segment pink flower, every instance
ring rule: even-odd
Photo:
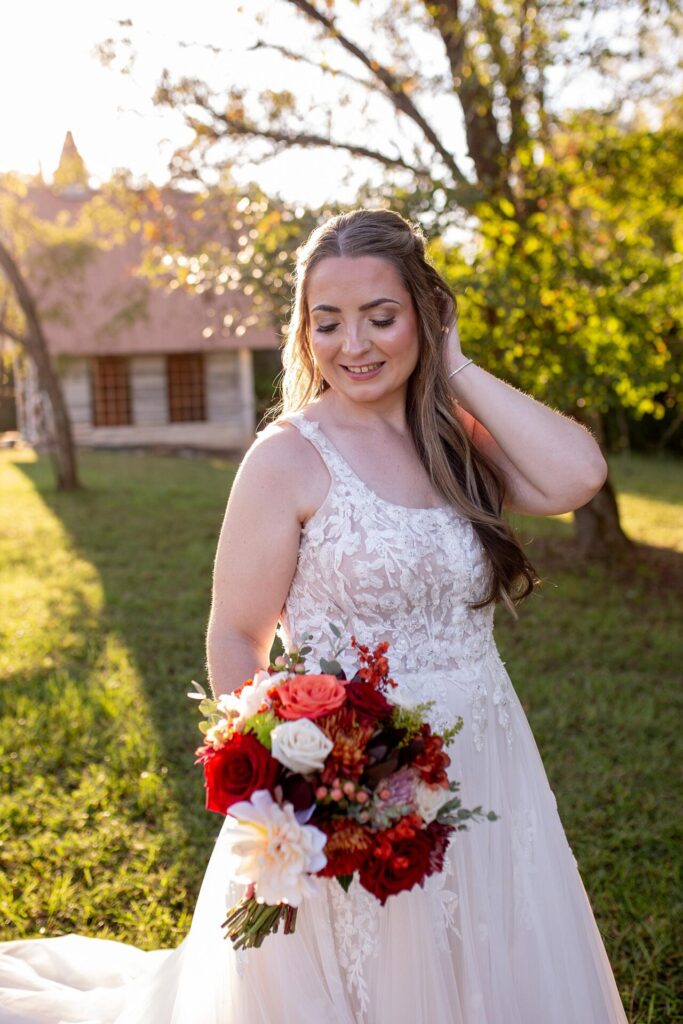
[[[274,709],[281,718],[292,720],[301,718],[314,719],[330,713],[340,708],[346,698],[346,689],[343,683],[335,676],[327,674],[317,675],[306,674],[291,678],[275,689]]]

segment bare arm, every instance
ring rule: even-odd
[[[575,510],[588,502],[599,490],[606,479],[608,466],[595,439],[582,425],[532,398],[472,363],[450,379],[451,389],[460,406],[459,413],[475,445],[502,469],[508,485],[505,506],[509,511],[532,515],[551,515]],[[453,368],[464,361],[461,355],[454,363]]]
[[[265,668],[276,625],[296,567],[301,526],[296,481],[301,478],[301,447],[292,428],[275,428],[254,442],[240,466],[231,491],[219,539],[214,568],[212,603],[207,636],[207,659],[211,685],[215,694],[232,691],[259,668]]]

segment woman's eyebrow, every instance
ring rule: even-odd
[[[381,297],[359,306],[359,311],[366,311],[379,305],[386,303],[391,303],[401,305],[401,303],[396,300],[384,297]],[[319,304],[310,311],[313,312],[320,311],[341,313],[341,310],[337,307],[325,304]]]

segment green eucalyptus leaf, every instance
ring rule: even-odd
[[[321,657],[320,662],[321,669],[324,674],[336,675],[342,671],[342,668],[338,661],[334,660],[328,660]]]

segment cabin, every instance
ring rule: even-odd
[[[258,324],[249,314],[249,299],[234,292],[208,297],[178,288],[170,291],[153,285],[137,272],[142,242],[133,234],[122,243],[92,256],[79,274],[72,295],[59,297],[68,315],[49,315],[42,317],[48,345],[60,377],[78,446],[114,448],[157,447],[242,451],[252,442],[256,425],[254,363],[263,355],[271,367],[277,367],[280,340],[273,328]],[[59,167],[70,169],[72,184],[34,189],[28,198],[39,217],[55,220],[72,212],[92,195],[76,170],[81,159],[69,132]],[[17,427],[28,443],[39,444],[45,438],[48,413],[31,364],[25,360],[14,372]],[[181,211],[193,197],[165,188],[162,201]],[[53,297],[37,294],[41,308],[54,306]],[[236,306],[244,315],[234,316]]]

